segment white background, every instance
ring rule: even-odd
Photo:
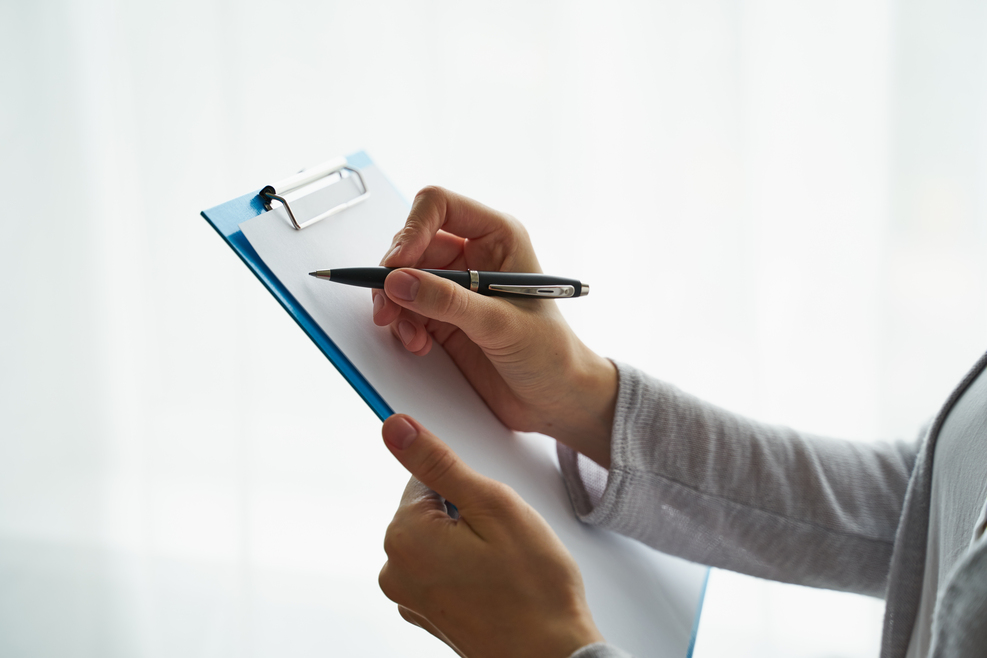
[[[212,656],[447,655],[429,636],[403,622],[376,587],[381,538],[406,477],[380,444],[378,421],[197,213],[326,158],[365,149],[408,197],[429,182],[448,186],[518,216],[529,228],[545,270],[589,280],[594,293],[563,308],[587,344],[735,411],[811,431],[856,439],[911,438],[987,345],[987,38],[985,8],[971,2],[424,2],[23,2],[0,0],[0,179],[6,189],[0,248],[0,656]],[[876,656],[882,602],[713,573],[695,656]]]

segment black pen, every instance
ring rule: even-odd
[[[465,288],[483,295],[505,297],[550,298],[565,298],[583,296],[589,294],[589,285],[576,280],[532,273],[494,272],[469,270],[465,271],[425,269],[421,270],[454,282]],[[309,272],[312,277],[352,286],[381,289],[388,274],[398,268],[374,267],[347,268]]]

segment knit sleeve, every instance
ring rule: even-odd
[[[619,392],[612,434],[611,465],[608,471],[560,444],[559,459],[575,511],[581,520],[635,538],[661,551],[696,562],[780,581],[880,596],[884,593],[895,533],[918,445],[903,443],[863,443],[820,437],[759,423],[704,402],[631,367],[619,363]]]

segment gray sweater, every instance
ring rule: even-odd
[[[700,563],[779,581],[886,597],[881,658],[960,657],[987,656],[987,539],[984,535],[987,491],[987,375],[979,377],[987,364],[986,354],[963,380],[919,440],[912,443],[861,443],[825,438],[759,423],[708,404],[622,364],[609,472],[561,445],[558,456],[574,508],[581,520],[630,536],[659,550]],[[581,649],[572,658],[599,658],[628,655],[614,646],[599,644]]]

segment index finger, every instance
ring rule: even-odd
[[[431,240],[417,261],[411,264],[416,267],[441,269],[463,257],[465,239],[442,230],[432,235]],[[392,244],[388,251],[380,261],[380,266],[385,266],[397,244],[398,239],[403,233],[399,232],[392,240]]]
[[[433,238],[440,229],[459,237],[474,240],[490,236],[501,237],[507,246],[514,247],[516,243],[516,229],[514,220],[474,200],[439,187],[429,186],[421,190],[416,196],[404,228],[396,235],[390,252],[382,264],[389,267],[401,267],[414,266],[423,255]]]

